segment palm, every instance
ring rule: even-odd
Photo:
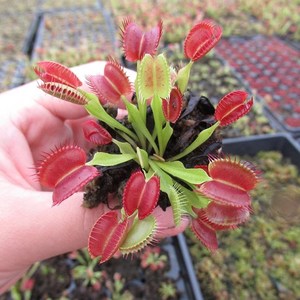
[[[57,146],[66,143],[71,143],[75,142],[85,147],[87,146],[84,142],[80,126],[81,119],[87,117],[85,110],[81,107],[76,107],[72,104],[63,102],[56,99],[50,99],[51,97],[44,94],[35,87],[31,84],[28,88],[29,93],[24,92],[24,88],[21,95],[18,91],[18,89],[4,95],[1,100],[5,102],[5,97],[9,98],[6,111],[2,111],[3,115],[2,120],[9,119],[4,123],[6,128],[1,128],[2,135],[1,140],[1,150],[5,156],[10,157],[12,164],[5,164],[0,167],[5,175],[9,176],[12,181],[16,182],[16,178],[23,177],[28,183],[22,182],[23,187],[28,187],[28,184],[38,189],[38,185],[32,176],[34,172],[32,168],[38,160],[42,158],[42,153],[47,152]]]
[[[33,262],[62,253],[80,248],[86,245],[89,231],[93,223],[103,212],[103,206],[88,212],[81,207],[82,195],[78,194],[73,197],[58,209],[51,209],[52,192],[41,192],[41,187],[36,179],[34,167],[44,152],[48,152],[56,146],[74,141],[84,147],[89,147],[83,140],[80,125],[82,118],[87,118],[87,114],[83,107],[78,106],[58,100],[46,95],[38,89],[36,83],[32,83],[25,86],[0,95],[0,130],[1,134],[0,141],[0,227],[7,230],[1,230],[0,239],[6,242],[0,243],[0,256],[4,258],[0,268],[0,292],[18,278]],[[78,219],[78,226],[74,226],[72,219]]]
[[[81,126],[82,118],[89,118],[84,108],[80,106],[58,100],[46,95],[37,88],[36,82],[0,95],[0,192],[0,241],[0,255],[1,259],[0,272],[0,294],[19,278],[33,262],[85,247],[89,233],[94,223],[108,208],[102,205],[94,209],[86,209],[81,206],[82,200],[82,193],[76,193],[57,207],[51,207],[52,193],[43,191],[36,179],[34,167],[43,154],[51,149],[66,143],[75,143],[86,149],[91,146],[84,141]],[[161,221],[162,230],[157,234],[160,238],[177,234],[185,229],[189,222],[186,218],[180,226],[174,227],[172,212],[169,208],[167,213],[158,208],[154,212]],[[101,62],[97,62],[79,67],[78,72],[84,74],[101,73],[105,64]]]

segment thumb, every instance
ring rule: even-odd
[[[25,267],[37,261],[85,247],[87,244],[89,233],[94,223],[105,211],[104,205],[100,205],[96,208],[90,209],[82,207],[82,193],[76,193],[58,206],[52,207],[52,192],[46,192],[22,190],[22,193],[17,192],[13,198],[13,205],[8,203],[0,205],[1,210],[0,228],[1,226],[1,240],[6,242],[0,244],[0,257],[5,258],[1,264],[1,268],[6,269],[10,269],[16,266],[21,266]]]
[[[89,233],[95,221],[104,213],[107,208],[103,205],[99,205],[97,208],[89,209],[82,207],[82,193],[75,194],[57,207],[52,207],[52,192],[46,192],[27,190],[21,188],[14,185],[1,184],[0,194],[0,198],[6,201],[0,201],[0,242],[0,294],[5,291],[19,279],[34,262],[46,259],[61,254],[85,247],[87,244]]]

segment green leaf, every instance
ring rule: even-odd
[[[174,221],[176,226],[180,224],[181,218],[182,215],[186,212],[184,208],[187,200],[185,194],[181,192],[180,185],[176,183],[174,185],[170,187],[170,190],[168,195],[171,205],[173,213]]]
[[[153,113],[156,117],[156,120],[161,124],[163,124],[165,122],[165,118],[162,109],[162,101],[160,97],[156,96],[155,95],[151,102],[151,108],[153,112]]]
[[[141,125],[140,127],[136,122],[132,120],[131,115],[129,119],[128,117],[128,119],[130,122],[134,130],[138,137],[140,144],[142,148],[146,148],[146,138],[144,134],[143,135],[144,129],[142,130],[140,129]],[[142,120],[143,123],[140,124],[145,124]],[[140,116],[141,118],[141,115]]]
[[[22,300],[22,297],[19,290],[18,289],[17,285],[15,285],[11,288],[10,293],[11,295],[14,300]]]
[[[171,90],[171,84],[170,69],[166,60],[163,54],[161,54],[156,57],[151,56],[150,54],[146,54],[141,62],[140,73],[138,76],[138,82],[139,90],[141,94],[144,99],[149,99],[155,95],[161,98],[168,98]]]
[[[125,102],[128,113],[131,119],[131,121],[134,126],[135,130],[140,131],[147,139],[153,148],[156,153],[158,153],[158,148],[155,142],[145,124],[143,121],[141,116],[140,113],[135,105],[127,101]]]
[[[171,83],[171,78],[170,69],[166,59],[164,55],[162,54],[161,54],[156,57],[155,64],[155,66],[153,66],[153,70],[155,77],[155,93],[158,97],[163,98],[168,98],[170,94],[172,86]]]
[[[146,172],[143,170],[145,177],[146,182],[148,182],[151,178],[151,177],[155,175],[155,173],[153,169],[151,168],[149,168],[148,172]]]
[[[173,133],[173,128],[171,127],[169,122],[168,121],[162,131],[162,150],[161,148],[162,153],[164,153],[166,149],[168,143]]]
[[[208,199],[208,198],[196,193],[193,193],[197,196],[193,198],[191,198],[191,205],[196,208],[203,208],[207,207],[207,206],[211,200]]]
[[[159,167],[160,168],[169,174],[191,184],[199,184],[209,180],[210,178],[205,171],[199,168],[185,168],[185,167],[182,163],[178,161],[172,162],[164,162],[156,161],[156,163]]]
[[[138,100],[139,103],[140,98],[142,98],[139,88],[140,77],[141,71],[141,62],[139,61],[137,61],[137,71],[136,78],[134,84],[136,96]]]
[[[189,80],[191,68],[193,64],[193,61],[190,61],[188,64],[179,70],[178,74],[176,79],[177,85],[181,93],[183,94],[186,90]]]
[[[133,156],[133,157],[136,156],[136,153],[132,147],[128,142],[121,142],[117,140],[113,139],[114,144],[116,144],[117,145],[119,149],[122,154],[129,154]]]
[[[199,194],[181,185],[180,184],[180,189],[183,194],[185,194],[187,200],[186,203],[186,210],[191,216],[196,218],[197,216],[195,212],[193,211],[192,207],[199,208],[203,208],[207,207],[207,206],[210,201],[209,199],[203,197]],[[196,188],[194,187],[193,187],[194,189]]]
[[[97,152],[94,156],[92,160],[87,163],[87,165],[91,165],[108,166],[114,166],[131,160],[135,158],[132,155],[128,154],[113,154],[102,152]]]
[[[147,170],[149,169],[148,157],[148,153],[144,150],[139,148],[138,146],[137,149],[137,155],[140,166],[144,169]]]
[[[158,140],[159,146],[159,154],[162,158],[163,154],[163,150],[162,152],[163,146],[163,144],[162,127],[165,122],[165,119],[162,110],[162,103],[161,99],[157,96],[155,95],[152,100],[151,104],[151,108],[153,113],[154,121],[155,128]]]
[[[142,220],[135,219],[132,226],[127,234],[126,238],[120,247],[120,251],[125,254],[127,253],[131,253],[136,252],[140,250],[151,241],[155,232],[157,228],[157,226],[156,219],[151,215],[149,215],[149,216]]]
[[[141,70],[141,63],[139,60],[137,63],[137,74],[135,82],[135,90],[138,106],[139,112],[140,110],[141,117],[144,123],[146,123],[147,109],[147,99],[143,98],[139,90],[139,86]]]
[[[210,138],[210,136],[214,133],[215,129],[219,126],[219,122],[216,122],[215,124],[208,128],[200,132],[196,139],[182,152],[179,154],[169,159],[169,161],[174,161],[178,160],[183,157],[187,155],[197,148]]]
[[[169,194],[170,190],[170,186],[171,188],[173,185],[173,179],[158,166],[157,163],[150,159],[149,160],[149,164],[150,166],[153,170],[160,178],[160,190],[168,194]]]

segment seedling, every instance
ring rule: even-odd
[[[171,299],[175,299],[177,295],[177,290],[173,283],[163,282],[160,287],[159,290],[160,296],[161,294],[161,299],[166,300]]]
[[[151,271],[155,271],[163,269],[166,267],[167,257],[166,255],[161,253],[161,248],[159,247],[147,247],[144,251],[142,255],[140,256],[141,262],[141,267],[147,269],[145,268],[149,268]]]
[[[93,259],[90,258],[87,249],[83,249],[81,250],[76,252],[74,256],[76,260],[76,261],[80,263],[72,269],[72,272],[74,279],[83,280],[82,284],[87,287],[88,286],[92,286],[96,289],[99,289],[98,285],[102,280],[104,276],[103,276],[101,271],[95,269],[98,264],[98,260],[97,258]]]

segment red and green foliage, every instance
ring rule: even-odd
[[[80,89],[81,83],[73,72],[60,64],[51,62],[42,62],[35,68],[37,75],[45,82],[39,86],[47,93],[61,99],[83,106],[95,120],[83,123],[83,134],[88,141],[95,144],[92,158],[88,159],[83,149],[76,146],[64,146],[47,155],[37,168],[39,178],[42,184],[54,189],[53,204],[59,204],[96,177],[101,181],[105,168],[112,168],[134,163],[130,176],[125,179],[120,193],[122,198],[120,210],[110,210],[99,218],[92,228],[89,239],[89,251],[92,257],[100,257],[100,262],[105,262],[119,251],[124,254],[137,252],[150,243],[155,242],[162,228],[155,212],[159,199],[165,197],[166,207],[171,206],[174,226],[179,226],[183,218],[191,219],[191,225],[196,235],[205,246],[212,250],[217,248],[216,230],[234,229],[239,224],[247,220],[251,210],[251,201],[248,192],[254,188],[257,182],[257,174],[248,163],[240,162],[226,158],[211,158],[205,167],[199,168],[196,163],[188,167],[184,163],[184,159],[197,149],[203,147],[212,136],[217,128],[228,125],[245,115],[253,105],[253,99],[247,100],[247,93],[243,91],[234,91],[224,96],[216,107],[214,118],[206,128],[198,129],[193,140],[181,151],[172,155],[167,154],[171,146],[170,142],[183,109],[183,96],[187,88],[191,68],[194,63],[212,49],[221,37],[222,28],[210,20],[205,20],[195,25],[188,34],[184,44],[184,51],[190,62],[176,73],[169,65],[165,56],[156,53],[162,32],[162,22],[148,31],[144,31],[131,20],[126,19],[122,26],[123,49],[128,60],[137,62],[137,73],[135,82],[131,83],[124,69],[112,58],[106,64],[103,75],[88,76],[87,81],[93,93]],[[118,120],[110,113],[117,108],[126,110],[127,115],[124,120]]]

